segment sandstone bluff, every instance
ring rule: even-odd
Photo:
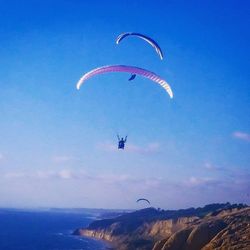
[[[113,245],[114,249],[123,250],[238,250],[246,250],[250,249],[250,207],[240,204],[227,204],[214,204],[208,205],[202,208],[193,208],[178,210],[163,210],[151,208],[141,210],[121,215],[115,218],[99,220],[92,223],[86,228],[82,229],[77,229],[73,234],[78,235],[93,237],[108,241]]]

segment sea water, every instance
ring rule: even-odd
[[[104,250],[109,248],[104,242],[85,237],[73,236],[72,233],[76,228],[87,226],[93,220],[86,214],[63,212],[35,211],[0,209],[0,250]]]

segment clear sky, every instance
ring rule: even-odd
[[[97,1],[63,0],[25,1],[0,0],[0,207],[78,207],[139,208],[136,200],[141,197],[148,198],[154,207],[179,208],[202,205],[213,202],[250,202],[250,126],[249,43],[250,4],[246,1],[216,0],[193,1],[163,0],[146,1],[141,0]],[[170,99],[165,91],[159,86],[138,76],[132,82],[128,81],[129,75],[124,73],[104,74],[91,79],[77,91],[75,86],[80,77],[91,69],[108,64],[127,64],[149,69],[166,79],[174,91],[174,98]],[[155,39],[164,51],[164,61],[160,60],[153,48],[142,40],[131,37],[116,45],[115,40],[119,34],[127,31],[141,32]],[[125,151],[117,151],[117,133],[129,136]]]

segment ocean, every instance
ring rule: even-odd
[[[85,214],[65,212],[35,211],[0,209],[0,250],[104,250],[108,249],[107,243],[88,238],[75,236],[72,235],[73,230],[77,228],[87,226],[93,219],[89,215]]]

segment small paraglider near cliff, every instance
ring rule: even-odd
[[[141,198],[136,201],[137,203],[141,202],[145,202],[149,204],[150,206],[151,204],[149,200],[144,198]]]

